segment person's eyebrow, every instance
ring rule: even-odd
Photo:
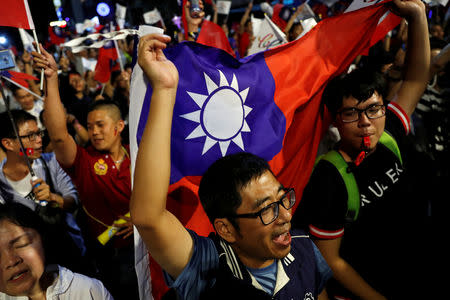
[[[13,239],[8,243],[11,245],[13,245],[21,240],[26,237],[30,238],[31,241],[32,237],[31,233],[25,232],[25,233]]]
[[[256,209],[260,207],[263,203],[269,200],[270,200],[270,198],[272,197],[268,196],[267,197],[259,199],[258,198],[255,202],[254,208]],[[280,184],[279,189],[278,187],[277,195],[280,191],[284,190],[284,186]]]

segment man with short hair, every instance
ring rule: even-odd
[[[424,3],[418,0],[394,1],[392,10],[408,20],[408,41],[405,64],[405,77],[395,99],[389,103],[386,99],[385,83],[382,75],[366,69],[359,69],[332,80],[323,93],[322,100],[333,117],[333,124],[338,130],[341,138],[334,150],[329,152],[316,164],[293,220],[294,226],[306,226],[319,249],[333,271],[329,294],[337,299],[414,299],[424,291],[428,298],[433,298],[426,287],[423,274],[427,274],[423,268],[428,258],[420,251],[429,246],[424,237],[417,243],[416,236],[426,237],[423,231],[425,211],[411,192],[411,181],[408,177],[408,161],[405,154],[407,149],[405,138],[410,131],[410,118],[426,86],[430,61],[430,52]]]
[[[142,137],[136,162],[135,178],[131,204],[132,219],[153,258],[159,263],[166,273],[169,286],[175,288],[180,299],[328,299],[323,288],[330,274],[330,270],[310,239],[300,230],[291,230],[292,208],[296,201],[294,190],[284,187],[275,177],[266,161],[250,153],[240,153],[224,157],[213,164],[202,177],[199,190],[200,200],[216,232],[207,238],[186,229],[175,216],[165,208],[170,176],[170,143],[172,119],[178,80],[178,72],[173,64],[166,59],[162,51],[171,38],[153,34],[141,38],[139,44],[138,61],[151,84],[153,90],[148,120]]]
[[[122,145],[121,134],[125,126],[118,107],[113,102],[105,101],[97,101],[89,107],[87,115],[87,128],[90,144],[86,149],[77,144],[67,130],[66,119],[63,106],[60,99],[58,86],[57,67],[53,57],[41,46],[42,54],[33,51],[36,67],[43,68],[47,83],[44,117],[57,160],[72,178],[80,194],[81,203],[86,214],[86,221],[88,232],[88,251],[93,255],[103,281],[114,297],[124,299],[134,299],[138,298],[137,281],[134,270],[134,246],[132,236],[134,227],[125,215],[129,210],[129,201],[131,193],[131,183],[129,149],[128,145]],[[96,238],[105,231],[110,225],[119,228],[118,233],[105,245],[101,245]],[[114,222],[120,219],[126,220],[122,225]],[[130,276],[120,276],[124,272],[128,272]]]

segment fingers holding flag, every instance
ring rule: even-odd
[[[164,35],[154,34],[150,34],[140,38],[138,49],[138,62],[151,84],[154,90],[159,89],[176,89],[178,82],[178,72],[174,64],[165,57],[163,50],[167,47],[167,43],[170,42],[170,37]]]
[[[33,57],[34,65],[35,69],[44,69],[44,75],[48,78],[52,77],[56,75],[57,75],[58,67],[52,55],[47,52],[42,46],[43,45],[39,44],[40,50],[41,53],[34,51],[31,53]]]

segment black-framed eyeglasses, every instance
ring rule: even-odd
[[[350,108],[346,108],[338,112],[343,122],[348,123],[357,121],[360,119],[360,115],[364,112],[368,119],[376,119],[384,116],[386,112],[386,106],[381,104],[373,104],[375,105],[371,105],[364,109],[359,109],[354,107]]]
[[[277,219],[279,215],[279,206],[281,205],[287,210],[291,209],[294,205],[296,201],[294,188],[284,188],[285,193],[279,201],[274,202],[263,208],[259,211],[255,213],[241,214],[235,214],[228,217],[235,218],[255,218],[259,217],[264,225],[269,225]]]
[[[27,135],[19,136],[22,139],[26,138],[31,142],[35,141],[38,136],[42,138],[45,135],[45,131],[43,130],[39,130],[39,131],[31,133]]]

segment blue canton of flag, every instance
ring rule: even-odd
[[[184,43],[174,47],[164,50],[166,57],[174,63],[178,70],[180,79],[177,92],[172,129],[172,156],[171,184],[176,182],[185,176],[201,176],[211,164],[219,158],[228,154],[244,151],[250,152],[269,160],[281,150],[286,128],[286,122],[283,114],[273,101],[275,89],[275,83],[262,54],[253,56],[245,63],[239,61],[219,50],[192,43]],[[137,135],[138,145],[144,129],[150,104],[151,88],[149,84],[142,108]]]

